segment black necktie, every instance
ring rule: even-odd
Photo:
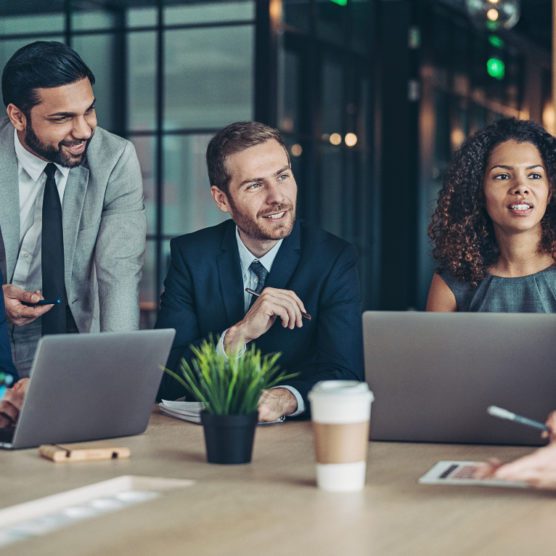
[[[264,287],[266,279],[268,275],[268,271],[266,269],[258,260],[254,260],[250,265],[249,268],[255,275],[257,278],[257,285],[254,291],[259,294],[261,293]],[[251,305],[255,302],[256,296],[252,296],[250,304]]]
[[[66,300],[64,280],[64,256],[62,218],[62,209],[55,179],[56,166],[49,162],[44,171],[47,177],[44,192],[42,214],[42,249],[41,253],[42,267],[42,291],[45,299],[53,299],[60,298],[62,303],[54,306],[51,310],[42,316],[42,331],[43,335],[47,334],[66,333]]]

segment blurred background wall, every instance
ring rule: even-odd
[[[255,119],[278,127],[286,137],[299,187],[299,216],[354,243],[358,247],[365,309],[422,309],[433,268],[426,231],[444,171],[452,153],[470,133],[504,115],[535,119],[554,131],[554,110],[551,100],[551,0],[522,0],[520,20],[510,31],[471,21],[465,0],[22,0],[0,3],[0,66],[23,44],[39,39],[65,41],[78,51],[95,72],[99,125],[134,141],[142,165],[148,220],[148,238],[145,269],[141,290],[142,326],[152,326],[168,262],[169,238],[220,222],[225,217],[212,205],[203,157],[207,142],[215,131],[233,121]]]

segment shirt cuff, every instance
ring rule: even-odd
[[[291,414],[285,416],[288,417],[294,417],[300,415],[305,412],[305,404],[303,399],[301,395],[297,389],[291,386],[285,385],[280,385],[272,388],[281,388],[285,389],[289,391],[293,394],[296,399],[297,403],[297,407],[296,411]]]
[[[224,342],[225,336],[228,331],[228,329],[224,330],[221,335],[217,344],[216,349],[217,353],[224,356],[225,358],[229,357],[225,350],[224,346]],[[237,353],[236,356],[241,356],[245,353],[246,349],[245,343]]]

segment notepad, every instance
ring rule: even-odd
[[[204,405],[202,402],[190,401],[182,401],[178,400],[176,401],[162,400],[159,404],[160,411],[166,415],[186,421],[199,424],[201,423],[200,412],[204,409]]]
[[[202,402],[179,400],[174,401],[162,400],[158,405],[161,412],[166,415],[179,419],[193,423],[200,424],[201,420],[200,413],[204,409],[204,405]],[[283,417],[274,421],[266,422],[259,422],[258,425],[269,425],[281,423],[285,421],[285,417]]]

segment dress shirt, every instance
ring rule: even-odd
[[[42,213],[43,197],[46,181],[45,168],[48,162],[41,159],[24,148],[14,129],[14,145],[18,168],[19,210],[20,231],[18,255],[11,283],[28,291],[42,290],[42,259],[41,255],[42,237]],[[27,376],[30,370],[34,355],[36,345],[42,334],[41,320],[37,320],[22,327],[11,326],[12,349],[14,361],[20,372],[21,376]],[[62,207],[65,189],[70,169],[56,164],[55,180]]]
[[[14,143],[18,166],[20,222],[20,248],[12,282],[21,287],[25,288],[27,284],[32,284],[42,283],[41,260],[40,256],[42,233],[42,206],[43,196],[46,179],[45,168],[48,162],[39,158],[23,147],[15,130],[14,131]],[[63,208],[63,197],[70,169],[56,164],[57,170],[55,176],[56,184],[61,204]]]
[[[253,261],[258,260],[270,274],[273,263],[283,241],[281,238],[264,256],[259,258],[252,254],[242,241],[236,225],[236,238],[238,249],[244,288],[244,309],[246,313],[250,306],[252,295],[245,291],[245,287],[255,290],[257,286],[258,279],[254,272],[250,270],[250,266]],[[303,398],[296,388],[285,385],[274,387],[288,389],[295,397],[297,402],[297,409],[290,417],[299,415],[305,411],[305,406]],[[217,351],[226,356],[227,355],[224,349],[224,339],[228,329],[226,329],[222,334],[217,345]],[[241,355],[245,350],[245,346],[239,352]]]

